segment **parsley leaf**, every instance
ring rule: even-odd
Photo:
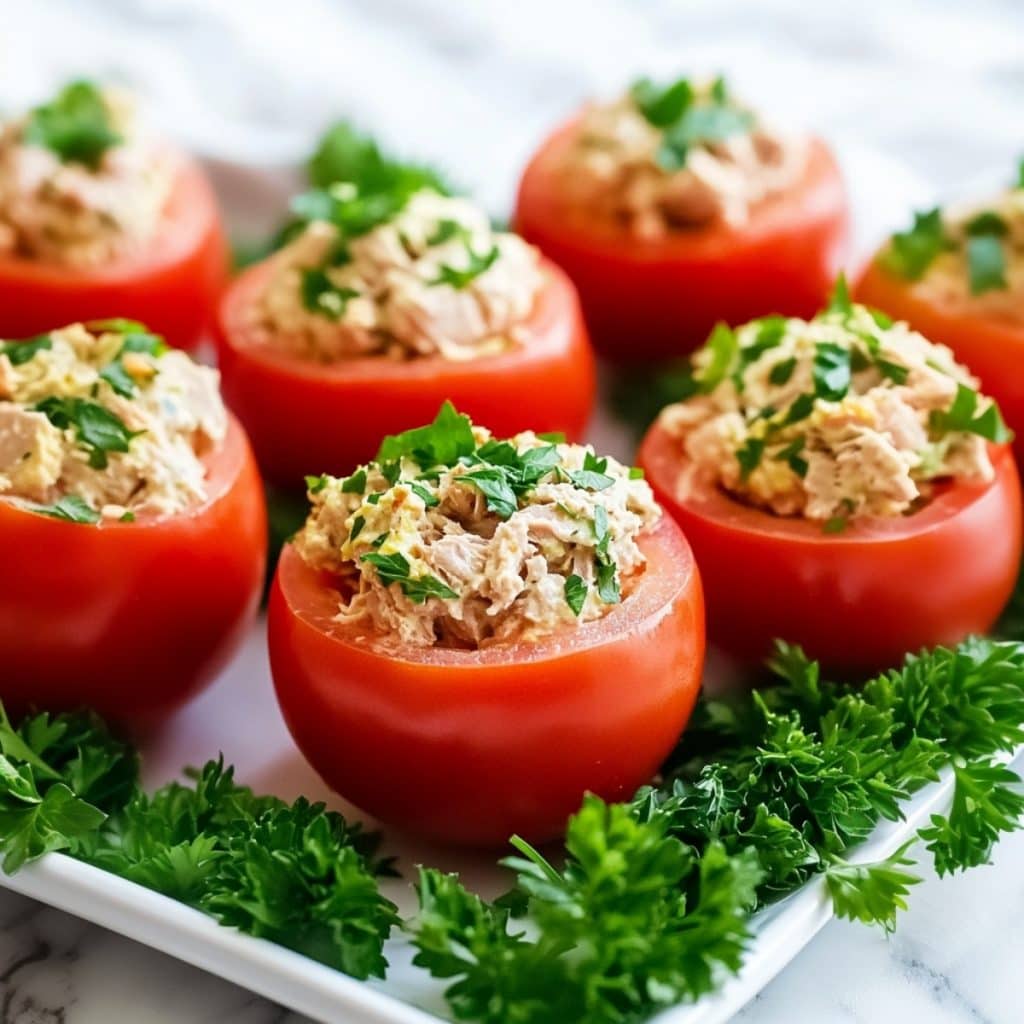
[[[742,479],[747,479],[760,463],[765,447],[765,439],[757,437],[748,436],[741,447],[736,452],[736,458],[740,466]]]
[[[439,268],[437,277],[428,283],[432,285],[447,285],[458,290],[464,289],[477,278],[493,266],[501,253],[496,245],[492,245],[489,251],[481,255],[476,253],[467,242],[466,248],[467,264],[465,268],[459,268],[443,263]]]
[[[586,582],[578,574],[572,574],[565,578],[564,593],[566,602],[575,616],[579,616],[586,599],[588,587]]]
[[[927,211],[915,213],[912,227],[906,231],[896,233],[892,236],[889,247],[883,251],[879,258],[882,266],[891,272],[912,281],[919,280],[933,262],[949,245],[942,219],[941,209],[935,208]]]
[[[360,294],[357,290],[335,284],[323,268],[307,268],[302,268],[301,275],[300,292],[303,304],[306,309],[335,321],[339,320],[345,313],[348,302]]]
[[[789,357],[774,364],[769,372],[769,379],[771,384],[778,386],[785,385],[791,378],[796,367],[797,363],[796,357]]]
[[[958,383],[954,401],[948,410],[934,410],[930,417],[930,426],[936,433],[961,432],[976,434],[994,443],[1002,443],[1011,439],[1012,435],[1006,426],[995,402],[990,401],[982,413],[977,413],[979,394],[966,384]]]
[[[343,481],[340,489],[342,493],[351,493],[362,494],[365,492],[367,481],[367,474],[365,469],[361,468]],[[309,487],[314,491],[321,489],[323,485],[317,488]]]
[[[812,372],[816,396],[826,400],[839,401],[848,393],[851,379],[851,352],[847,346],[829,342],[820,342],[816,344]]]
[[[665,127],[677,121],[694,101],[695,91],[687,78],[681,78],[665,86],[658,86],[648,78],[642,78],[634,83],[630,91],[631,98],[648,122],[657,127]]]
[[[47,505],[31,504],[27,506],[33,511],[43,515],[76,523],[89,524],[94,524],[100,521],[100,513],[85,502],[81,497],[70,494],[59,498],[56,502]]]
[[[114,130],[108,109],[101,92],[93,83],[84,80],[70,83],[49,103],[35,108],[30,114],[24,130],[25,141],[51,150],[64,162],[80,163],[92,170],[97,170],[106,151],[122,142],[122,136]]]
[[[454,466],[461,457],[472,455],[477,447],[469,418],[457,412],[450,401],[445,401],[432,424],[386,437],[382,442],[375,460],[381,464],[392,463],[406,457],[412,458],[423,470],[439,466]]]
[[[82,398],[51,396],[34,405],[35,410],[44,413],[53,425],[60,429],[73,429],[79,444],[89,452],[89,466],[103,470],[108,464],[108,454],[112,452],[123,453],[129,451],[129,442],[139,434],[129,430],[122,420],[103,406]]]
[[[480,490],[486,500],[487,508],[504,520],[508,519],[518,510],[518,497],[510,484],[507,475],[501,467],[484,467],[460,476],[458,481],[470,484]]]
[[[386,585],[397,583],[405,596],[414,604],[423,604],[429,596],[445,599],[456,599],[459,595],[434,576],[428,575],[413,578],[410,574],[411,568],[407,559],[399,552],[384,554],[377,552],[370,552],[362,554],[359,560],[374,566],[381,581]]]
[[[30,338],[5,342],[0,342],[0,355],[5,355],[13,366],[23,365],[31,360],[41,351],[47,351],[52,349],[52,340],[50,334],[46,333]]]
[[[977,234],[967,238],[966,250],[971,295],[979,295],[992,290],[1008,288],[1006,276],[1006,255],[1003,242],[999,236],[994,234]]]
[[[831,859],[824,871],[825,883],[837,917],[867,923],[879,923],[888,933],[894,930],[898,912],[907,908],[906,897],[911,886],[919,883],[922,879],[904,869],[913,863],[903,849],[884,861],[871,864],[849,863],[837,857]]]
[[[715,104],[690,106],[676,122],[666,128],[662,142],[654,159],[664,171],[673,172],[680,170],[685,166],[689,150],[696,145],[725,140],[733,136],[747,133],[753,128],[754,118],[751,113],[717,103]]]
[[[607,458],[597,458],[592,452],[586,451],[584,458],[583,468],[579,470],[569,470],[565,472],[576,488],[585,490],[602,491],[614,485],[614,479],[605,472],[607,468]]]

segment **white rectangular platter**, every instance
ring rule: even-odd
[[[446,1018],[442,985],[411,966],[412,948],[402,937],[389,942],[385,951],[391,967],[386,981],[362,983],[286,949],[220,926],[203,914],[139,886],[55,853],[11,876],[0,874],[1,885],[110,929],[243,986],[322,1022],[359,1021],[374,1024],[429,1024]],[[321,800],[351,816],[355,812],[327,790],[292,744],[274,701],[265,648],[265,622],[258,621],[239,654],[215,685],[176,717],[144,750],[145,783],[153,787],[178,776],[183,766],[202,763],[220,752],[236,767],[236,778],[259,792]],[[758,917],[755,937],[740,975],[727,981],[719,993],[696,1004],[670,1008],[656,1017],[657,1024],[718,1024],[727,1020],[764,987],[831,918],[830,904],[818,879]],[[839,154],[848,177],[857,232],[856,250],[863,255],[888,227],[901,223],[911,206],[931,198],[927,188],[901,167],[869,151],[845,147]],[[388,833],[387,852],[397,854],[405,880],[387,880],[383,887],[405,916],[415,911],[415,897],[408,883],[418,863],[460,872],[467,885],[491,898],[508,887],[508,878],[495,865],[496,858],[430,846]],[[879,829],[856,857],[867,862],[888,856],[949,801],[949,779],[920,792],[907,809],[906,821]],[[221,163],[212,169],[231,210],[263,206],[284,192],[288,175],[282,170],[270,175]],[[629,438],[602,416],[590,434],[597,447],[631,462]]]

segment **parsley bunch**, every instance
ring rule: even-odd
[[[112,735],[98,717],[82,714],[34,715],[13,726],[0,706],[0,847],[6,872],[55,849],[206,911],[223,923],[271,940],[361,978],[384,975],[383,943],[398,921],[396,908],[380,894],[376,875],[391,872],[390,861],[378,858],[379,836],[348,823],[340,815],[300,798],[292,806],[273,796],[258,796],[234,782],[233,771],[217,759],[190,773],[191,784],[171,783],[149,797],[138,785],[138,753]]]
[[[502,862],[518,875],[513,892],[490,906],[462,887],[454,876],[424,870],[418,883],[422,913],[414,924],[415,962],[451,982],[446,994],[456,1019],[485,1022],[631,1022],[679,1000],[693,1001],[716,988],[726,973],[738,971],[750,932],[749,915],[820,875],[837,916],[892,928],[911,887],[918,882],[905,847],[878,864],[853,862],[848,857],[882,820],[900,820],[904,800],[951,768],[955,791],[948,815],[936,815],[919,834],[941,875],[986,862],[998,835],[1019,827],[1024,805],[1017,776],[993,758],[1024,743],[1024,645],[973,638],[957,647],[908,657],[903,667],[880,675],[861,688],[821,680],[818,667],[797,649],[780,643],[771,667],[778,684],[729,701],[703,700],[660,784],[641,790],[630,804],[608,805],[590,796],[568,827],[564,865],[559,869],[522,840],[512,840],[521,855]],[[529,913],[533,928],[515,928],[511,913]]]

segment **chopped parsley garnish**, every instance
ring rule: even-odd
[[[24,365],[36,356],[40,351],[47,351],[52,349],[52,340],[50,334],[46,333],[25,339],[5,342],[0,342],[0,355],[5,355],[13,366]]]
[[[854,504],[848,499],[843,499],[842,504],[845,510],[843,514],[838,514],[827,519],[822,526],[822,532],[828,534],[837,534],[843,532],[848,527],[850,516],[854,510]]]
[[[30,114],[24,130],[25,142],[52,150],[65,163],[72,162],[79,163],[95,171],[99,166],[106,151],[122,142],[124,138],[114,129],[108,108],[99,89],[89,81],[75,81],[64,87],[54,100],[33,110]]]
[[[108,454],[112,452],[123,453],[129,451],[129,443],[138,434],[129,430],[122,420],[103,406],[82,398],[50,396],[36,404],[35,410],[44,413],[53,425],[60,429],[73,429],[80,445],[89,452],[89,465],[96,469],[104,469],[108,464]]]
[[[100,378],[106,381],[115,392],[122,397],[131,398],[136,391],[136,382],[125,368],[123,358],[126,353],[138,353],[158,357],[167,352],[167,346],[161,337],[150,333],[143,328],[139,330],[122,331],[123,342],[116,358],[99,372]],[[126,325],[131,321],[124,321]]]
[[[735,332],[725,323],[717,323],[704,347],[710,352],[711,357],[707,364],[695,377],[700,393],[711,393],[728,375],[739,351],[739,343]]]
[[[851,379],[851,355],[849,347],[831,342],[820,342],[816,344],[812,372],[816,397],[831,401],[839,401],[848,393]]]
[[[469,418],[457,412],[450,401],[445,401],[432,424],[386,437],[381,444],[375,461],[382,465],[396,462],[408,456],[423,469],[430,469],[437,466],[453,467],[462,457],[472,455],[476,449],[476,443]]]
[[[323,268],[302,268],[301,276],[300,293],[303,304],[306,309],[335,321],[339,320],[345,313],[348,302],[360,294],[357,290],[335,284]]]
[[[1005,289],[1008,285],[1006,277],[1006,256],[1003,242],[999,236],[991,234],[979,234],[967,238],[966,249],[970,291],[972,295],[979,295],[992,290]]]
[[[343,481],[340,488],[342,493],[351,493],[362,494],[365,492],[367,480],[367,474],[365,469],[361,468]]]
[[[796,357],[789,357],[774,364],[769,372],[769,379],[770,383],[776,386],[781,386],[786,384],[791,378],[796,367],[797,363]]]
[[[648,122],[657,127],[664,128],[679,120],[695,99],[694,89],[688,79],[681,78],[665,86],[659,86],[647,77],[635,82],[631,88],[630,93],[632,100]]]
[[[397,583],[405,596],[414,604],[423,604],[430,596],[445,599],[456,599],[459,595],[431,574],[412,578],[409,562],[401,553],[382,554],[378,551],[365,553],[359,557],[361,562],[366,562],[374,566],[381,581],[386,585]]]
[[[361,514],[354,517],[349,533],[349,542],[354,541],[360,534],[365,525],[365,519]]]
[[[608,458],[598,458],[592,452],[586,451],[582,470],[567,470],[566,474],[575,486],[583,490],[602,491],[614,485],[614,478],[606,473],[608,462]]]
[[[804,478],[808,470],[808,464],[801,454],[805,449],[806,440],[805,436],[799,436],[779,450],[773,456],[774,460],[786,462],[796,475]]]
[[[310,475],[305,476],[305,483],[308,492],[314,494],[322,492],[329,482],[329,477],[323,474],[318,476]]]
[[[588,585],[578,574],[572,574],[565,578],[564,591],[566,603],[577,618],[580,614],[587,597]]]
[[[47,505],[37,504],[27,504],[31,511],[54,518],[82,524],[94,524],[100,521],[100,513],[85,502],[81,497],[69,494],[62,497],[55,502]]]
[[[628,477],[630,480],[643,479],[645,478],[645,472],[642,467],[632,466],[628,470]]]
[[[1013,187],[1017,189],[1024,189],[1024,157],[1018,163],[1015,182],[1013,183]]]
[[[427,238],[427,245],[432,247],[440,245],[454,239],[467,240],[469,233],[466,228],[457,221],[450,219],[444,219],[439,221],[433,234]]]
[[[466,268],[459,268],[443,263],[438,270],[438,276],[428,283],[432,285],[446,285],[459,290],[463,289],[492,267],[501,254],[496,244],[492,246],[489,251],[483,254],[477,254],[467,242],[466,246],[467,264]]]
[[[907,231],[894,234],[887,249],[883,251],[880,258],[882,265],[891,272],[912,281],[919,280],[938,256],[950,246],[943,223],[941,209],[935,208],[927,211],[915,213],[912,227]]]
[[[933,411],[930,418],[930,427],[937,432],[962,432],[975,434],[995,443],[1002,443],[1010,440],[1013,436],[1006,426],[995,402],[991,401],[982,412],[978,414],[979,394],[966,384],[958,383],[956,395],[950,409]]]
[[[765,447],[765,439],[749,435],[744,442],[736,452],[736,458],[740,466],[742,479],[747,479],[760,463]]]
[[[595,548],[596,574],[598,595],[605,604],[619,603],[621,597],[616,563],[610,558],[609,547],[611,539],[607,511],[602,505],[596,505],[594,512],[593,529],[596,543]]]

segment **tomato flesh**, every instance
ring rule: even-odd
[[[546,283],[530,318],[524,326],[526,340],[507,352],[459,362],[433,356],[399,362],[379,357],[358,358],[328,367],[271,350],[258,336],[251,323],[251,309],[273,268],[265,262],[245,272],[224,296],[216,325],[225,398],[247,428],[265,478],[281,487],[300,487],[304,475],[325,472],[340,476],[373,458],[383,437],[431,421],[446,398],[476,422],[486,423],[499,438],[530,429],[540,432],[563,431],[571,441],[580,437],[592,413],[596,385],[594,363],[575,292],[565,275],[549,264],[543,267]]]
[[[271,595],[269,614],[270,658],[278,699],[296,744],[329,786],[371,815],[398,828],[459,844],[498,845],[515,832],[538,842],[559,835],[587,790],[609,799],[625,799],[648,780],[671,749],[690,715],[699,687],[704,649],[703,601],[700,580],[685,538],[667,517],[639,539],[649,564],[633,592],[604,618],[536,642],[471,651],[382,645],[336,622],[338,595],[324,576],[308,568],[291,546],[284,549]]]
[[[514,228],[568,273],[579,292],[593,344],[598,353],[617,362],[632,363],[664,359],[688,352],[700,345],[719,320],[735,325],[772,312],[809,318],[823,306],[846,256],[849,235],[847,201],[839,169],[824,143],[812,139],[805,177],[789,191],[758,206],[747,225],[680,231],[658,240],[638,240],[619,227],[568,209],[563,199],[562,168],[577,125],[575,120],[556,131],[531,159],[520,182]]]
[[[55,325],[100,318],[123,317],[139,320],[177,347],[189,348],[197,344],[209,326],[215,303],[227,278],[227,251],[217,205],[211,187],[197,164],[180,156],[181,165],[160,230],[144,257],[128,258],[93,269],[66,267],[18,257],[0,255],[0,338],[24,338],[49,330]]]
[[[266,553],[266,518],[259,475],[242,428],[232,419],[225,442],[207,459],[209,496],[201,504],[172,517],[87,525],[53,519],[0,499],[0,558],[4,582],[0,592],[0,697],[13,715],[30,708],[57,710],[91,707],[110,720],[123,725],[147,727],[157,723],[206,685],[229,659],[253,617],[261,593]]]
[[[661,505],[679,522],[693,548],[707,595],[710,642],[745,660],[760,660],[770,652],[774,637],[798,644],[837,673],[861,674],[900,663],[906,653],[940,644],[948,645],[991,628],[1012,592],[1021,555],[1021,495],[1017,472],[1008,446],[991,446],[996,477],[990,482],[940,485],[929,504],[911,516],[861,521],[836,534],[824,533],[820,523],[774,516],[737,502],[712,485],[696,485],[684,496],[677,487],[684,459],[677,442],[656,423],[643,442],[638,460]]]

